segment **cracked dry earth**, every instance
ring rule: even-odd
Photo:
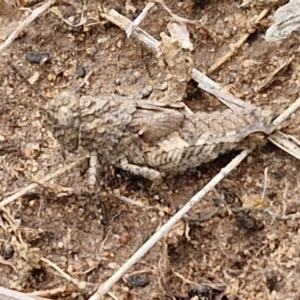
[[[268,145],[252,153],[190,212],[191,219],[180,222],[166,239],[156,244],[110,291],[118,299],[300,299],[300,292],[298,287],[300,252],[299,220],[293,217],[300,210],[299,195],[299,161],[272,145]],[[55,299],[87,299],[96,288],[110,276],[166,221],[234,157],[234,153],[179,176],[165,180],[158,197],[149,195],[150,182],[119,170],[100,170],[96,187],[92,192],[87,185],[87,162],[43,185],[1,209],[0,240],[1,247],[0,286]],[[98,1],[91,0],[86,3],[84,9],[82,1],[69,1],[59,2],[24,29],[17,39],[1,54],[0,93],[0,193],[2,200],[33,182],[77,159],[79,155],[64,151],[46,127],[46,116],[43,110],[47,101],[63,90],[76,90],[90,71],[94,71],[80,92],[92,95],[114,93],[125,95],[137,95],[148,85],[154,85],[163,78],[155,56],[134,38],[126,39],[121,29],[98,18]],[[272,19],[273,9],[233,58],[209,76],[233,94],[258,106],[270,107],[279,114],[298,97],[300,77],[299,38],[296,33],[284,42],[266,43],[263,36]],[[204,26],[215,35],[215,41],[202,30],[189,26],[194,49],[193,56],[195,67],[204,72],[229,50],[231,45],[247,32],[250,19],[261,12],[255,8],[244,10],[239,8],[240,1],[197,1],[185,0],[181,2],[165,1],[175,14],[191,19],[202,19]],[[10,32],[29,13],[12,3],[1,1],[0,6],[0,40],[6,39]],[[211,111],[224,108],[214,97],[196,88],[196,84],[191,81],[185,103],[194,110]],[[168,15],[163,9],[152,10],[142,24],[142,28],[159,40],[159,33],[166,30]],[[102,6],[116,9],[133,21],[147,2],[103,1]],[[262,90],[257,91],[266,78],[292,55],[296,56],[285,70],[276,75],[273,82]],[[87,20],[86,26],[69,26],[63,20],[58,13],[72,24],[79,23],[82,12]],[[49,265],[50,260],[74,279],[68,280]],[[263,212],[263,207],[284,218],[274,218]],[[123,202],[124,197],[132,199],[134,203]]]

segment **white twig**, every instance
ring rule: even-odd
[[[89,157],[89,155],[83,156],[85,157],[80,158],[74,162],[54,172],[55,173],[48,174],[37,183],[33,183],[22,189],[13,195],[4,199],[4,200],[0,202],[0,209],[1,209],[6,205],[14,201],[25,194],[41,185],[50,180],[57,177],[62,174],[72,169],[76,166],[83,162],[83,161]]]
[[[77,91],[84,86],[85,86],[91,76],[94,72],[94,70],[91,70],[85,77],[83,80],[78,86],[76,90]]]
[[[129,38],[134,30],[137,28],[147,15],[150,10],[155,6],[155,3],[151,2],[149,2],[144,8],[140,15],[135,19],[127,29],[126,32],[127,38]]]
[[[70,275],[65,272],[55,264],[51,261],[43,257],[41,257],[41,261],[52,267],[54,269],[63,277],[67,279],[69,281],[73,282],[75,284],[79,284],[76,281],[76,279],[72,278]]]
[[[200,191],[189,200],[174,216],[170,218],[168,222],[163,225],[147,242],[126,261],[107,281],[102,284],[94,295],[89,298],[89,300],[100,300],[102,296],[106,294],[109,290],[130,268],[145,254],[162,238],[166,235],[177,222],[193,207],[215,186],[237,166],[253,149],[247,149],[242,152],[237,156],[223,169]]]
[[[191,20],[184,18],[181,17],[173,13],[166,5],[163,0],[154,0],[154,2],[161,4],[163,7],[175,22],[186,24],[190,24],[198,26],[202,26],[201,22],[197,20]]]
[[[279,131],[277,131],[267,138],[275,145],[292,156],[293,156],[299,160],[300,160],[300,143],[295,141],[297,140],[293,137],[289,135],[283,133]]]
[[[21,31],[28,25],[32,22],[41,14],[46,10],[57,1],[55,0],[50,0],[46,2],[41,6],[32,11],[32,14],[27,17],[10,35],[0,46],[0,53],[4,51],[4,49],[8,47],[18,36]]]
[[[28,295],[24,293],[19,292],[2,287],[0,287],[0,299],[3,300],[43,300],[48,300],[45,298],[35,297]]]
[[[299,98],[291,105],[279,116],[275,119],[270,127],[270,133],[272,132],[280,125],[294,112],[300,107],[300,98]]]
[[[262,201],[264,200],[266,191],[267,190],[268,182],[268,167],[266,167],[264,171],[264,185],[262,195],[261,197]]]

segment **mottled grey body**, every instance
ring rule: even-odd
[[[73,150],[79,145],[91,151],[96,151],[102,164],[110,164],[121,167],[134,173],[145,177],[154,180],[160,177],[161,173],[170,174],[178,173],[197,166],[215,159],[221,154],[234,150],[243,149],[263,144],[267,141],[264,137],[267,132],[273,115],[269,110],[256,109],[252,111],[242,110],[235,112],[228,110],[220,112],[207,113],[201,112],[191,113],[186,110],[184,103],[163,103],[129,97],[122,97],[115,95],[94,97],[90,96],[84,96],[80,97],[69,93],[63,93],[60,97],[51,100],[47,106],[49,114],[49,125],[55,137],[64,145]]]

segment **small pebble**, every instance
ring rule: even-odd
[[[137,79],[141,77],[141,73],[139,71],[136,71],[133,73],[134,77],[138,78]]]
[[[10,244],[5,244],[2,249],[2,255],[5,260],[6,260],[10,259],[13,255],[14,253],[14,249],[12,245]]]
[[[120,85],[121,83],[120,79],[118,78],[117,77],[114,81],[115,86],[116,85]]]
[[[62,242],[58,242],[57,246],[59,247],[57,248],[61,248],[60,249],[64,247],[64,243]]]
[[[77,73],[78,77],[82,78],[85,77],[86,73],[86,69],[81,65],[80,64],[77,68]]]
[[[143,275],[132,275],[134,276],[129,276],[127,279],[128,282],[131,287],[143,287],[141,288],[148,286],[150,282],[150,280],[147,276]]]
[[[32,53],[27,53],[25,57],[26,60],[31,63],[38,63],[36,64],[44,63],[49,60],[50,60],[50,54],[48,53],[40,53],[30,52]]]

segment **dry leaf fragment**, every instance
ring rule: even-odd
[[[300,0],[290,0],[290,2],[285,5],[281,7],[275,12],[274,17],[274,23],[267,31],[265,37],[266,41],[271,42],[278,41],[284,39],[288,37],[295,31],[300,30]]]
[[[165,64],[168,74],[168,89],[167,93],[164,98],[159,99],[162,101],[166,101],[179,102],[185,97],[186,89],[186,83],[190,80],[193,66],[193,61],[191,51],[184,50],[181,43],[185,43],[185,46],[189,47],[188,50],[194,46],[189,42],[188,31],[183,27],[186,25],[178,25],[174,23],[171,30],[176,37],[168,37],[165,33],[161,33],[161,42],[158,50],[157,57],[160,61],[160,64]]]
[[[170,22],[167,26],[171,36],[177,39],[180,44],[182,49],[187,49],[191,51],[193,51],[193,45],[190,40],[190,35],[188,31],[187,26],[184,24],[179,24],[172,22]]]

